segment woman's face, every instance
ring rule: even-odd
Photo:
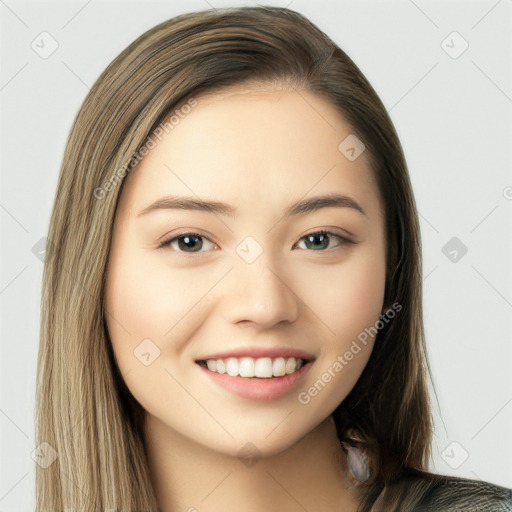
[[[377,188],[372,178],[365,152],[355,145],[351,129],[330,104],[309,92],[257,90],[238,87],[197,98],[197,104],[167,131],[152,137],[151,149],[126,178],[115,221],[106,288],[106,319],[114,353],[126,385],[154,422],[173,438],[182,438],[233,456],[249,442],[264,455],[271,455],[290,447],[328,417],[354,386],[369,358],[374,339],[364,330],[374,326],[382,311],[385,282],[385,249],[384,222]]]

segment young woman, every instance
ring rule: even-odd
[[[37,510],[136,511],[308,511],[512,510],[512,491],[489,483],[431,474],[427,470],[432,430],[422,321],[420,239],[417,214],[404,156],[393,125],[371,85],[344,52],[300,14],[284,8],[256,7],[194,13],[171,19],[143,34],[110,64],[90,90],[70,132],[51,220],[45,266],[38,378],[37,439],[57,452],[55,461],[37,472]]]

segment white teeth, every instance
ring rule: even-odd
[[[226,373],[231,376],[238,376],[248,378],[265,378],[280,377],[294,372],[300,369],[304,363],[303,359],[291,357],[290,358],[278,357],[274,359],[268,357],[258,358],[244,357],[239,359],[233,357],[227,359],[207,360],[206,363],[208,370],[222,374]]]
[[[245,357],[240,360],[239,369],[238,373],[242,377],[251,378],[255,376],[255,363],[253,359],[251,358]]]
[[[237,376],[238,374],[239,367],[238,360],[235,358],[229,358],[226,363],[226,373],[231,376]]]
[[[272,378],[272,360],[269,356],[265,358],[260,358],[256,360],[255,367],[255,376],[261,378]]]
[[[296,362],[295,358],[289,358],[286,362],[285,366],[285,370],[286,374],[290,374],[294,372],[296,369]]]
[[[279,357],[275,359],[273,363],[272,370],[274,376],[284,376],[286,373],[285,369],[286,365],[286,361],[283,357]]]
[[[226,373],[226,370],[224,361],[219,359],[220,360],[216,360],[216,372],[222,374]],[[207,363],[208,365],[208,360]]]

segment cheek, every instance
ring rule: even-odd
[[[112,347],[117,364],[128,388],[137,401],[149,412],[158,413],[170,406],[179,406],[180,388],[166,372],[170,360],[176,361],[177,365],[183,356],[181,349],[183,341],[192,335],[193,323],[199,323],[198,315],[204,314],[201,303],[195,306],[204,290],[194,283],[187,287],[186,279],[177,279],[177,273],[151,263],[150,259],[142,257],[134,248],[125,246],[112,253],[105,291],[106,321]],[[191,404],[183,403],[182,409]],[[117,256],[122,253],[122,258]]]
[[[303,388],[298,400],[302,404],[309,404],[310,412],[317,409],[318,414],[322,411],[331,411],[348,395],[360,376],[371,354],[376,332],[374,328],[382,312],[385,286],[385,263],[383,250],[374,246],[364,251],[359,251],[357,255],[335,269],[326,267],[319,268],[318,275],[310,276],[305,284],[326,283],[317,286],[315,294],[309,294],[308,305],[321,320],[319,324],[326,326],[321,344],[321,356],[318,361],[319,365],[308,384],[309,388]]]
[[[186,272],[172,271],[164,265],[157,265],[135,248],[125,245],[112,252],[105,293],[106,319],[112,346],[119,365],[126,371],[134,366],[134,352],[144,340],[152,340],[162,355],[179,358],[183,342],[191,336],[195,325],[199,325],[205,314],[204,309],[208,303],[202,299],[211,284],[207,286],[204,281],[193,279]]]
[[[310,301],[310,306],[318,315],[327,327],[321,343],[321,354],[317,362],[317,367],[305,386],[299,392],[298,401],[312,417],[323,417],[332,412],[348,395],[356,383],[364,369],[372,352],[375,333],[374,327],[382,311],[385,283],[385,274],[384,265],[374,260],[361,258],[357,263],[340,268],[338,272],[330,275],[323,293],[316,294]]]
[[[385,282],[385,260],[361,251],[357,257],[338,267],[319,267],[316,275],[309,277],[305,287],[309,289],[307,304],[328,328],[329,332],[340,348],[357,337],[359,333],[377,321],[381,312],[384,298]],[[315,293],[310,292],[315,289]]]
[[[165,286],[146,265],[131,248],[119,246],[111,255],[105,292],[106,318],[108,329],[114,352],[120,366],[129,367],[133,362],[133,352],[143,340],[150,339],[158,346],[163,333],[171,327],[172,313],[166,308],[169,297],[173,292],[172,287],[164,294]],[[122,253],[123,257],[118,256]],[[165,322],[167,317],[167,326]]]

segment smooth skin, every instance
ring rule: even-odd
[[[364,152],[352,162],[337,147],[353,131],[331,104],[306,90],[245,84],[195,98],[199,103],[144,158],[127,176],[116,214],[106,285],[106,320],[116,360],[128,388],[147,412],[146,439],[151,473],[161,511],[252,512],[320,510],[325,511],[356,511],[358,498],[342,464],[343,458],[331,414],[352,389],[369,359],[373,338],[305,405],[298,400],[298,394],[311,388],[368,326],[374,326],[383,310],[386,244],[381,200]],[[316,359],[298,387],[277,400],[261,401],[238,397],[214,382],[194,361],[202,356],[237,348],[252,347],[295,347],[312,353]],[[151,203],[170,195],[227,203],[236,209],[236,215],[181,209],[159,209],[140,215]],[[290,217],[282,217],[287,207],[300,200],[333,193],[349,196],[364,209],[364,214],[351,207],[329,207]],[[235,249],[248,237],[252,237],[263,251],[253,263],[247,263]],[[158,356],[147,366],[135,354],[143,339],[152,358]],[[324,229],[333,234],[308,244],[308,235]],[[196,243],[187,246],[178,237],[190,233],[201,234]],[[242,454],[255,449],[256,458],[251,465]]]

